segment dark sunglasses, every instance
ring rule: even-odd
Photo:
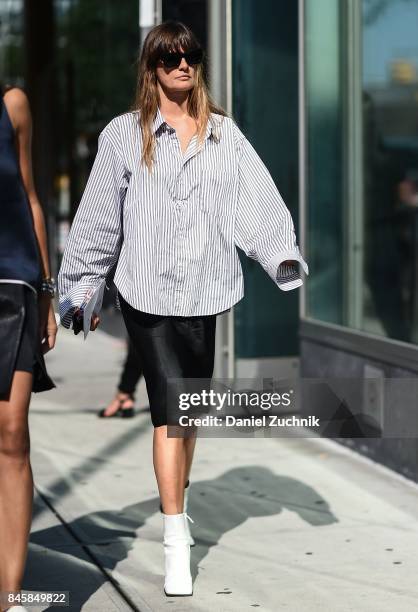
[[[203,58],[203,49],[198,48],[191,51],[184,53],[175,52],[162,54],[160,58],[163,63],[165,67],[170,68],[178,67],[184,57],[188,65],[196,65],[202,62]]]

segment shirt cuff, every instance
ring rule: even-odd
[[[266,266],[266,271],[279,288],[284,291],[289,291],[303,285],[303,282],[299,268],[300,263],[305,273],[309,276],[309,269],[308,265],[301,255],[298,247],[295,249],[291,249],[286,251],[282,251],[270,259],[270,260]],[[287,260],[296,260],[291,264],[283,264],[281,263]]]
[[[72,318],[75,310],[80,307],[89,291],[92,297],[97,286],[93,283],[85,284],[78,283],[69,291],[59,299],[59,312],[61,325],[67,329],[71,328]],[[85,301],[87,305],[89,300]]]

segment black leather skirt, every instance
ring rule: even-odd
[[[140,357],[150,405],[152,423],[154,427],[165,425],[178,425],[179,410],[178,405],[178,393],[197,393],[206,388],[213,375],[215,348],[216,314],[190,317],[162,316],[139,311],[128,304],[119,293],[118,297],[122,313],[130,339],[134,346],[136,352]]]
[[[14,372],[19,370],[33,373],[33,383],[32,390],[36,392],[48,390],[56,386],[47,372],[38,331],[38,312],[37,295],[28,286],[18,283],[0,283],[0,399],[7,399],[10,389]]]

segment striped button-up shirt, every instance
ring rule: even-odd
[[[260,264],[280,289],[287,291],[303,285],[299,265],[309,274],[308,266],[299,252],[291,215],[266,166],[232,118],[213,113],[207,125],[203,146],[199,148],[196,133],[183,154],[175,129],[168,125],[158,108],[152,127],[156,139],[155,160],[152,172],[140,161],[142,142],[137,112],[129,112],[116,117],[107,124],[99,136],[98,152],[67,240],[58,279],[61,322],[69,328],[73,310],[83,302],[86,292],[100,285],[117,261],[114,282],[120,294],[134,308],[159,315],[188,316],[215,314],[229,309],[244,297],[244,280],[237,247]],[[282,264],[287,260],[293,260],[291,264]]]

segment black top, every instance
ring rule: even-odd
[[[23,281],[31,285],[34,289],[38,290],[42,279],[41,260],[35,233],[33,220],[27,195],[23,185],[15,145],[15,133],[4,101],[2,98],[0,112],[0,280],[8,280]]]

